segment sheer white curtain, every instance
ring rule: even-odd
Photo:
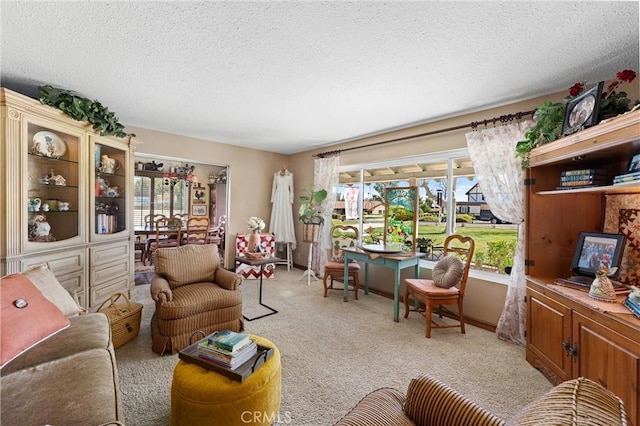
[[[313,252],[312,267],[317,276],[321,277],[324,273],[324,266],[328,259],[327,254],[330,238],[329,234],[332,221],[332,213],[335,207],[338,183],[339,161],[339,155],[335,155],[325,158],[319,158],[315,160],[314,179],[314,186],[315,190],[325,189],[327,192],[327,197],[321,206],[321,213],[325,220],[324,224],[321,229],[321,233],[316,246]]]
[[[504,308],[496,329],[497,336],[501,339],[524,345],[525,316],[526,310],[524,299],[526,287],[524,269],[524,223],[525,212],[524,172],[515,150],[517,142],[524,139],[524,134],[534,123],[530,121],[518,123],[467,133],[466,138],[471,160],[472,160],[480,188],[488,205],[496,217],[507,222],[518,224],[518,239]]]

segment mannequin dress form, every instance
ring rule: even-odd
[[[291,257],[290,250],[296,250],[296,241],[293,214],[293,202],[294,198],[293,179],[293,174],[283,165],[281,169],[274,173],[271,198],[272,206],[272,210],[269,227],[269,231],[275,235],[276,243],[285,243],[287,247],[287,260],[288,268],[290,267]]]

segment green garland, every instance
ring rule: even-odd
[[[45,85],[38,88],[40,95],[40,102],[45,105],[51,106],[64,112],[75,120],[92,122],[93,129],[99,132],[101,136],[132,137],[137,136],[132,133],[125,133],[123,125],[119,123],[118,119],[115,114],[99,102],[82,97],[71,91],[54,87],[50,85]]]

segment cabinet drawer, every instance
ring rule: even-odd
[[[90,308],[95,310],[101,303],[110,298],[111,295],[117,292],[120,292],[128,295],[129,285],[130,280],[128,275],[113,279],[103,284],[90,289],[90,300],[91,298]]]
[[[94,268],[91,269],[91,276],[90,287],[92,288],[97,287],[111,280],[115,277],[126,276],[128,280],[131,272],[131,263],[129,258],[124,258],[100,267]]]
[[[131,251],[131,247],[130,243],[127,239],[126,241],[121,241],[117,243],[91,247],[90,250],[90,263],[92,267],[103,265],[116,260],[130,257]]]
[[[66,251],[57,253],[49,253],[44,255],[22,259],[20,263],[21,270],[24,270],[32,266],[48,262],[56,277],[77,272],[84,272],[85,262],[85,250]]]
[[[58,280],[63,287],[73,296],[76,301],[82,308],[87,306],[85,298],[84,284],[85,282],[85,272],[83,271],[57,277]]]

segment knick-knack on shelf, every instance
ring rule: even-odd
[[[600,269],[596,274],[596,276],[590,288],[589,296],[594,299],[607,302],[616,303],[617,299],[614,287],[609,277],[611,275],[615,272],[617,268],[608,269],[607,265],[602,265]]]

